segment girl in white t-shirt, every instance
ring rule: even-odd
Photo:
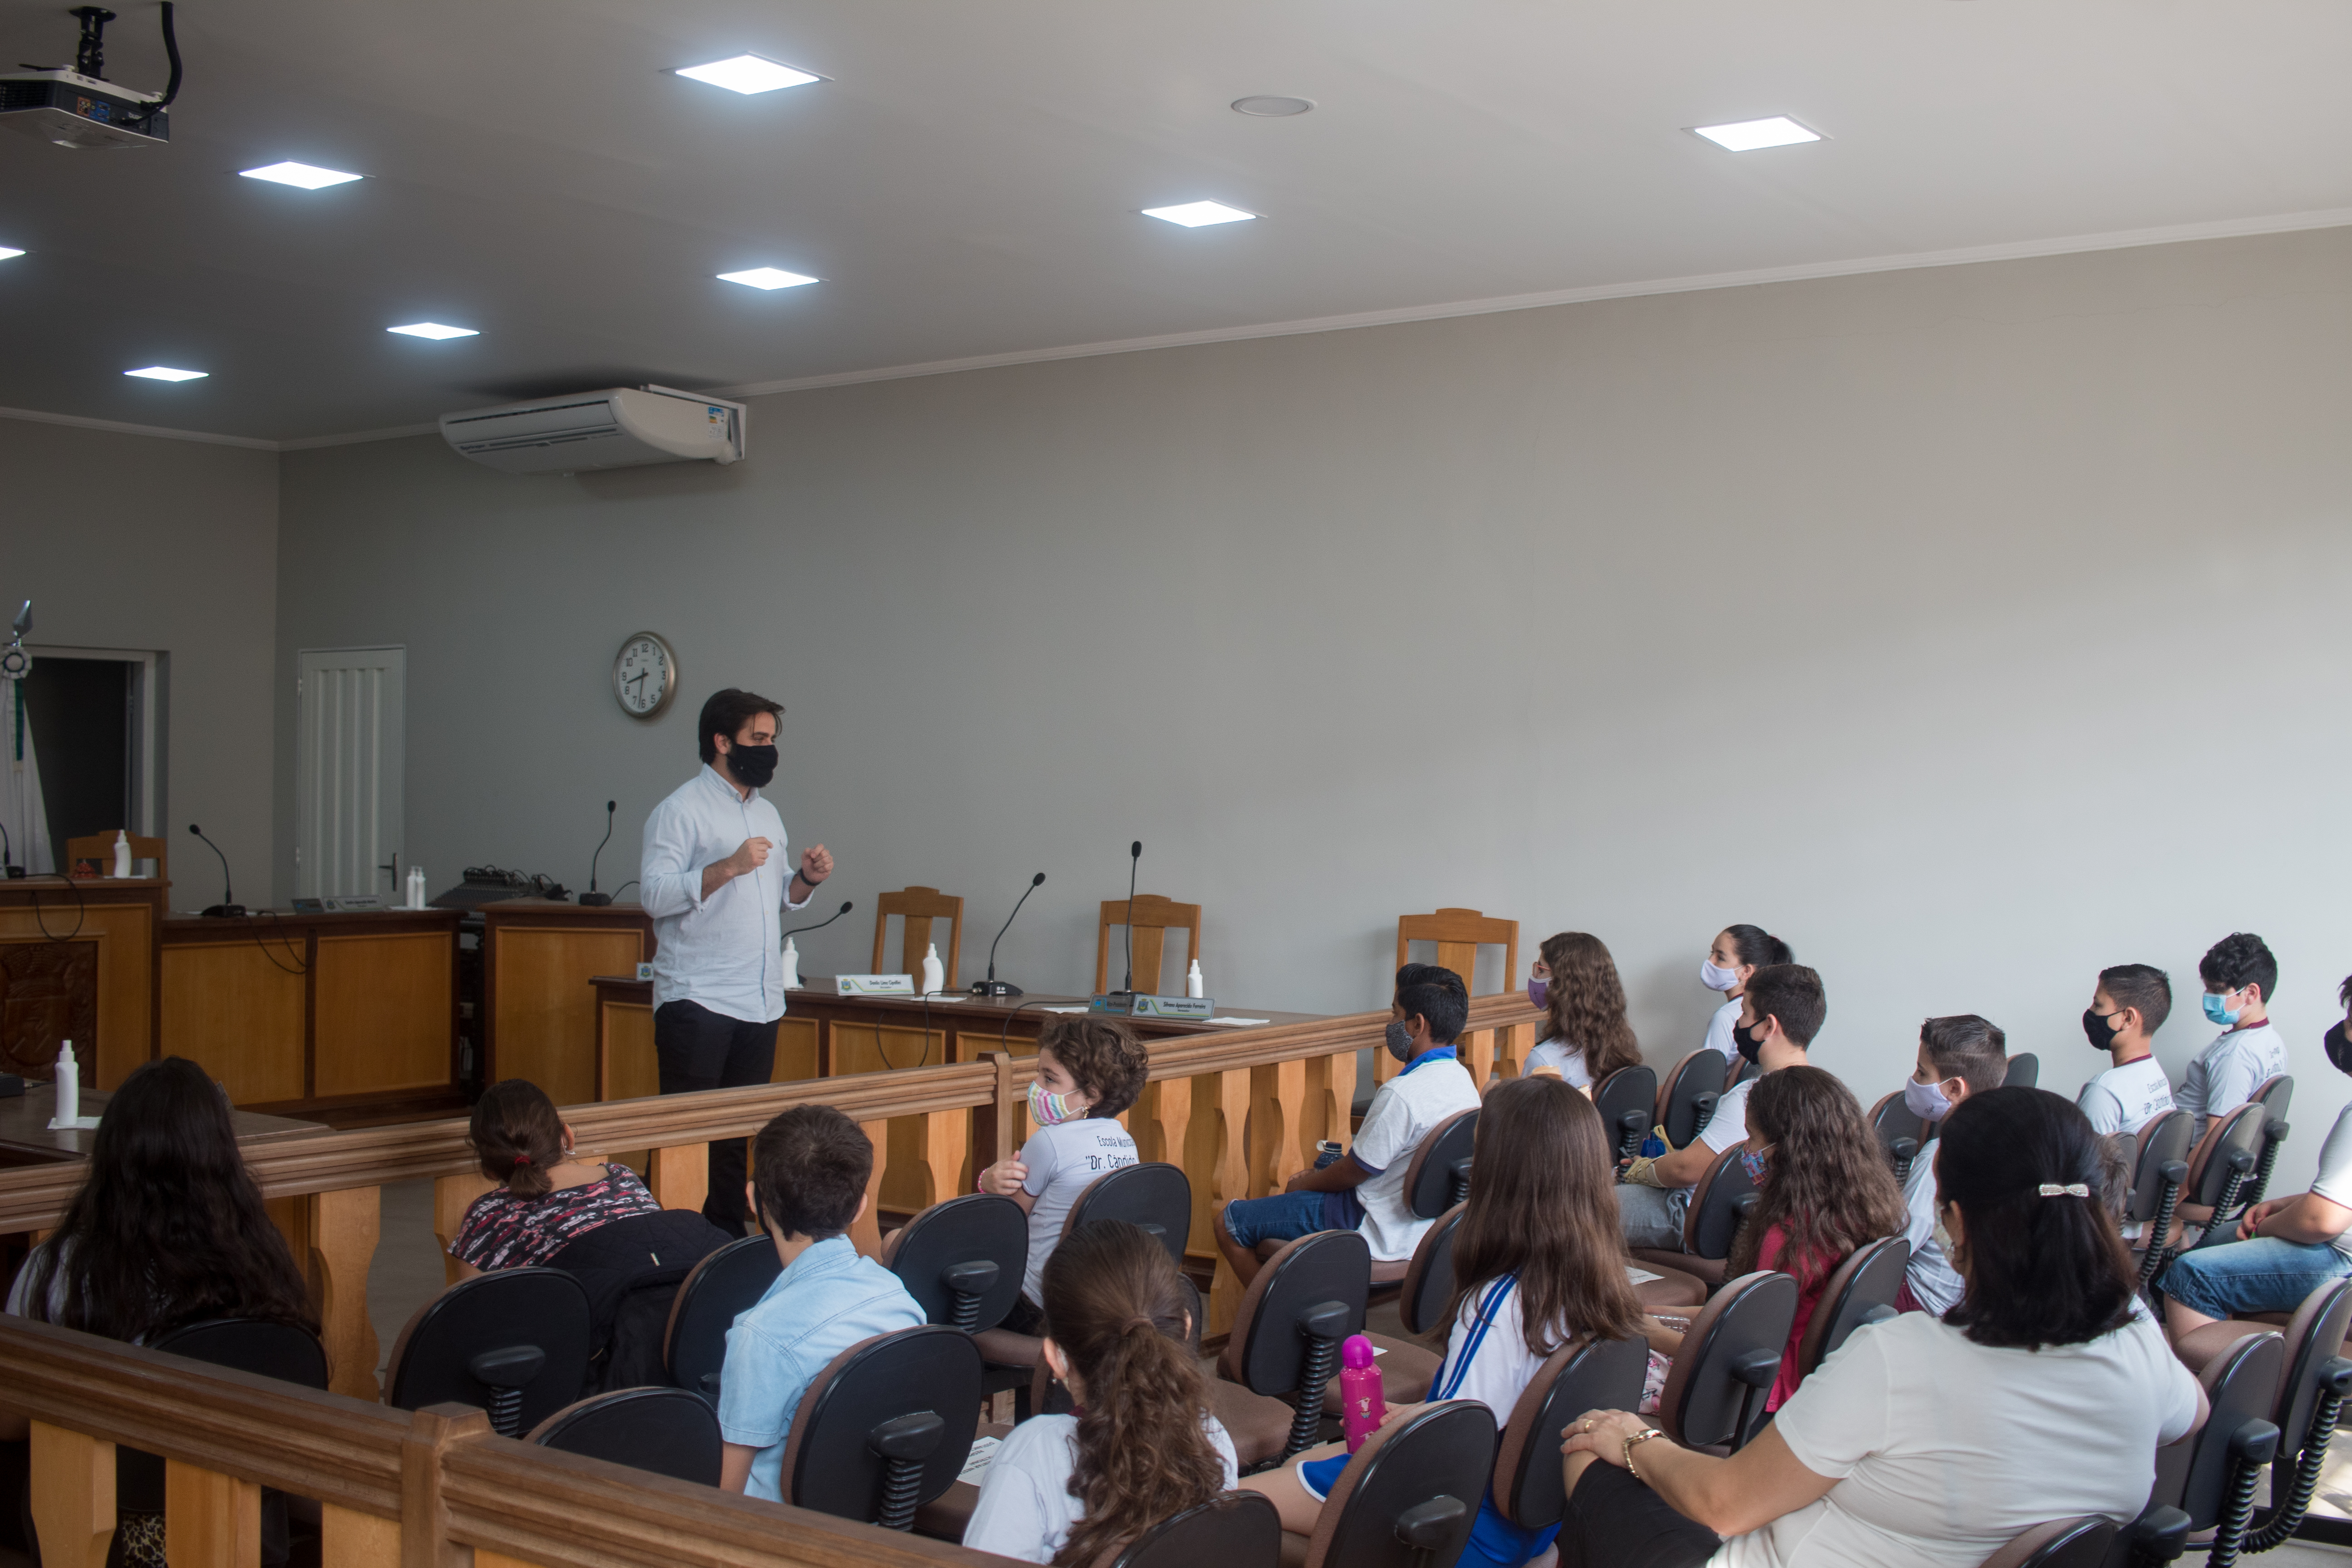
[[[1635,1035],[1627,1019],[1625,994],[1612,956],[1599,938],[1579,931],[1564,931],[1545,940],[1528,985],[1530,1003],[1546,1010],[1545,1036],[1528,1056],[1526,1070],[1531,1074],[1549,1068],[1572,1088],[1587,1090],[1621,1068],[1638,1064],[1642,1058]]]
[[[1016,1427],[992,1458],[962,1541],[965,1546],[1033,1563],[1085,1565],[1104,1560],[1142,1531],[1234,1487],[1238,1463],[1232,1439],[1207,1409],[1199,1364],[1188,1348],[1192,1322],[1173,1265],[1161,1243],[1125,1221],[1103,1221],[1082,1227],[1057,1248],[1045,1269],[1045,1362],[1072,1396],[1077,1414],[1036,1415]]]
[[[1755,925],[1739,922],[1718,932],[1700,967],[1700,979],[1707,988],[1724,994],[1727,998],[1711,1017],[1702,1046],[1720,1052],[1737,1068],[1740,1065],[1733,1034],[1748,981],[1759,967],[1794,963],[1789,944]]]
[[[2199,1387],[2135,1298],[2136,1274],[2105,1203],[2099,1141],[2083,1114],[2059,1096],[2037,1089],[2000,1088],[1969,1096],[1944,1121],[1937,1161],[1938,1213],[1965,1289],[1941,1320],[1918,1312],[1860,1329],[1797,1389],[1769,1426],[1728,1459],[1684,1449],[1624,1411],[1588,1411],[1563,1433],[1570,1503],[1559,1541],[1560,1568],[1639,1563],[1647,1568],[1874,1568],[1888,1563],[1970,1568],[2031,1525],[2081,1515],[2135,1518],[2153,1487],[2156,1448],[2185,1434],[2198,1416]]]

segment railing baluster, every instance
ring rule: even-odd
[[[165,1556],[172,1568],[257,1568],[260,1551],[260,1487],[256,1483],[168,1458],[165,1462]]]
[[[45,1568],[103,1568],[116,1525],[115,1445],[40,1421],[32,1423],[29,1484],[31,1505]]]

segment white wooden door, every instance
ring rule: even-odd
[[[297,888],[299,897],[332,897],[373,892],[396,897],[398,890],[390,869],[404,845],[403,791],[404,700],[404,647],[301,650],[298,656],[298,799]]]

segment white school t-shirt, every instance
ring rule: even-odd
[[[1741,1008],[1741,998],[1733,998],[1721,1005],[1710,1019],[1703,1042],[1704,1047],[1718,1051],[1736,1068],[1740,1060],[1732,1034]]]
[[[1773,1427],[1801,1465],[1837,1482],[1826,1496],[1751,1532],[1725,1541],[1708,1568],[1882,1568],[1888,1564],[1973,1568],[2024,1529],[2049,1521],[2095,1513],[2126,1521],[2140,1511],[2153,1486],[2155,1449],[2188,1431],[2200,1407],[2197,1381],[2171,1352],[2156,1323],[2137,1309],[2130,1323],[2089,1343],[2028,1350],[1981,1346],[1939,1321],[1917,1313],[1860,1328],[1781,1406]]]
[[[2104,1136],[2120,1133],[2136,1134],[2149,1122],[2176,1107],[2168,1078],[2152,1055],[2102,1071],[2085,1083],[2076,1100],[2096,1133]]]
[[[1043,1415],[1021,1423],[1003,1442],[982,1479],[980,1496],[961,1540],[965,1547],[1036,1563],[1050,1563],[1082,1515],[1082,1505],[1067,1485],[1076,1467],[1077,1417],[1067,1415]],[[1213,1416],[1203,1415],[1203,1427],[1223,1462],[1223,1486],[1231,1490],[1237,1483],[1237,1455],[1231,1437]]]
[[[1937,1144],[1932,1142],[1923,1145],[1909,1169],[1905,1192],[1908,1220],[1906,1235],[1911,1249],[1906,1278],[1913,1297],[1927,1313],[1939,1318],[1958,1302],[1966,1286],[1935,1238],[1937,1214],[1934,1159]]]
[[[1717,1154],[1746,1141],[1748,1134],[1746,1124],[1746,1105],[1749,1094],[1761,1075],[1742,1081],[1722,1094],[1712,1115],[1698,1135],[1698,1141]]]
[[[1549,1068],[1558,1071],[1566,1083],[1574,1088],[1589,1089],[1594,1081],[1587,1065],[1584,1048],[1556,1037],[1542,1041],[1529,1053],[1526,1071],[1530,1074],[1539,1068]]]
[[[2347,1106],[2338,1116],[2321,1149],[2315,1178],[2309,1190],[2315,1194],[2347,1207],[2352,1207],[2352,1106]],[[2330,1244],[2340,1254],[2352,1258],[2352,1229],[2336,1236]]]
[[[2288,1070],[2285,1045],[2276,1027],[2268,1023],[2225,1031],[2191,1060],[2175,1097],[2177,1105],[2195,1118],[2194,1138],[2202,1140],[2210,1120],[2247,1102],[2262,1082]]]
[[[1039,1129],[1017,1156],[1028,1171],[1022,1189],[1034,1199],[1029,1216],[1029,1247],[1022,1292],[1033,1305],[1042,1305],[1041,1272],[1060,1240],[1068,1212],[1083,1191],[1103,1173],[1139,1163],[1136,1144],[1127,1129],[1111,1118],[1087,1118]]]
[[[1412,1213],[1403,1188],[1413,1153],[1427,1134],[1450,1115],[1477,1107],[1481,1101],[1474,1081],[1448,1047],[1445,1055],[1427,1051],[1378,1090],[1349,1149],[1350,1158],[1373,1173],[1355,1189],[1366,1215],[1358,1228],[1367,1240],[1373,1260],[1409,1259],[1431,1221]]]

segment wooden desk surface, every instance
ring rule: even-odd
[[[25,1095],[0,1100],[0,1149],[33,1156],[37,1160],[64,1162],[87,1158],[96,1135],[94,1130],[49,1131],[47,1124],[55,1112],[53,1086],[47,1082],[28,1083]],[[232,1110],[232,1122],[240,1143],[322,1131],[320,1123]],[[100,1114],[110,1097],[107,1092],[85,1089],[79,1097],[82,1116]]]
[[[1018,998],[985,997],[961,991],[930,998],[927,1012],[924,997],[840,994],[832,988],[832,977],[820,976],[786,993],[787,1017],[796,1009],[858,1009],[901,1018],[919,1026],[927,1016],[934,1027],[945,1022],[982,1020],[998,1026],[1010,1022],[1016,1014],[1040,1024],[1060,1015],[1045,1011],[1049,1007],[1087,1007],[1089,997],[1032,993]],[[1148,1036],[1213,1034],[1235,1026],[1153,1017],[1123,1019]],[[599,975],[591,982],[600,992],[619,1000],[650,1003],[652,985],[630,976]],[[1217,1016],[1236,1016],[1277,1025],[1316,1021],[1321,1015],[1219,1005]]]
[[[315,930],[358,933],[455,927],[467,911],[427,908],[420,910],[402,909],[341,912],[299,912],[290,910],[253,910],[242,918],[206,918],[186,913],[173,913],[162,922],[163,938],[166,943],[258,937],[266,941],[274,931],[295,934]]]

